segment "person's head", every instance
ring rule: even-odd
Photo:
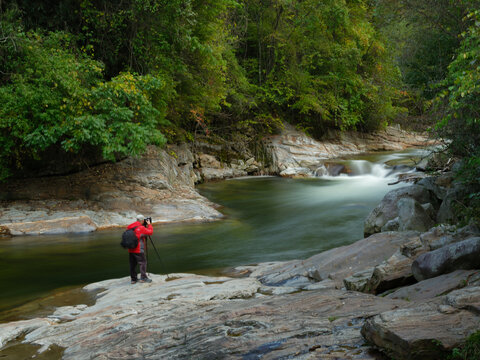
[[[145,217],[143,215],[139,214],[136,216],[137,221],[140,221],[138,222],[143,223],[145,219]]]

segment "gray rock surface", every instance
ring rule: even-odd
[[[418,231],[423,232],[429,229],[434,226],[434,221],[430,216],[425,208],[430,208],[427,206],[434,207],[429,203],[424,207],[417,201],[412,198],[401,198],[397,203],[398,213],[399,231],[414,230]]]
[[[425,253],[419,256],[412,264],[412,271],[416,279],[419,281],[423,280],[461,269],[480,269],[480,237],[474,237],[469,239],[456,243],[445,246],[436,250]]]
[[[435,250],[447,245],[458,242],[462,241],[471,237],[476,237],[480,236],[480,230],[477,226],[473,225],[468,225],[459,229],[453,225],[442,224],[438,226],[431,229],[420,236],[421,241],[424,247],[429,250]]]
[[[322,141],[317,141],[311,138],[287,124],[281,134],[268,137],[266,141],[273,163],[273,171],[283,176],[294,177],[296,172],[301,172],[299,176],[311,176],[324,164],[325,160],[372,151],[385,150],[399,150],[415,146],[425,146],[430,143],[427,137],[419,134],[413,135],[394,127],[389,127],[384,131],[370,134],[351,132],[334,132],[327,134]],[[305,169],[309,169],[308,173]]]
[[[96,358],[153,359],[203,359],[218,358],[269,359],[278,358],[323,359],[375,359],[375,355],[364,344],[360,331],[365,318],[403,305],[403,301],[384,299],[360,293],[321,289],[280,295],[263,295],[257,292],[262,285],[254,278],[233,279],[224,277],[216,278],[185,274],[171,274],[170,278],[153,275],[153,283],[130,285],[127,278],[106,281],[86,286],[87,290],[101,290],[94,306],[81,306],[60,308],[51,318],[0,324],[0,343],[4,344],[21,334],[25,334],[24,343],[40,345],[44,349],[55,345],[64,348],[63,358],[79,360]]]
[[[466,304],[478,303],[480,296],[480,287],[467,288],[453,291],[453,292],[435,302],[424,303],[413,307],[384,312],[367,320],[362,328],[362,335],[371,343],[381,348],[392,357],[396,359],[413,360],[417,359],[426,360],[430,359],[434,360],[443,358],[454,348],[460,345],[466,337],[477,331],[480,320],[480,313],[469,310]]]
[[[399,226],[405,229],[409,227],[416,227],[414,226],[409,226],[409,219],[407,209],[402,213],[403,221],[400,217],[400,213],[398,204],[401,199],[412,199],[421,204],[431,203],[435,207],[437,207],[437,200],[433,193],[424,187],[417,185],[412,185],[410,186],[393,190],[386,194],[381,202],[369,215],[365,221],[364,228],[365,236],[380,232],[382,227],[386,225],[388,221],[396,219],[398,217]],[[418,208],[418,212],[424,215],[425,211],[426,210]],[[411,200],[407,200],[408,202],[404,205],[408,205]],[[413,205],[408,208],[413,208]]]
[[[83,232],[117,226],[125,226],[134,220],[137,213],[151,216],[155,222],[206,221],[217,220],[223,216],[215,209],[215,205],[197,193],[194,187],[196,176],[193,170],[193,156],[188,148],[184,145],[162,150],[149,146],[147,153],[139,159],[127,159],[114,164],[99,165],[83,172],[65,176],[18,180],[2,187],[0,191],[0,199],[8,199],[0,202],[0,226],[4,233],[14,235]]]
[[[385,259],[390,258],[398,249],[402,245],[419,238],[419,233],[413,232],[396,232],[375,234],[365,239],[360,240],[350,245],[335,248],[321,253],[304,260],[296,260],[285,262],[258,264],[259,266],[248,268],[253,273],[250,275],[259,278],[262,283],[269,285],[282,285],[294,279],[301,278],[312,281],[320,281],[330,279],[335,283],[337,288],[343,287],[343,280],[356,273],[374,267],[379,264]]]
[[[429,279],[424,280],[412,285],[403,287],[395,291],[385,295],[385,297],[393,299],[400,299],[415,302],[432,299],[438,296],[443,295],[457,289],[462,288],[468,285],[478,285],[480,282],[480,270],[458,270],[456,271]]]
[[[372,273],[372,275],[367,284],[366,291],[375,294],[384,292],[391,289],[411,284],[411,283],[415,282],[412,272],[411,267],[413,261],[414,260],[404,255],[399,251],[391,256],[391,257],[375,267]]]
[[[8,228],[10,235],[25,235],[58,234],[67,232],[72,233],[86,233],[94,231],[97,229],[96,224],[86,215],[82,216],[66,217],[42,221],[15,222],[4,226]]]
[[[372,277],[373,272],[375,268],[369,268],[359,272],[357,272],[343,280],[344,285],[347,290],[362,292],[366,293],[370,293],[369,288],[369,282]]]

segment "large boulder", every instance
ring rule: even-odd
[[[428,204],[428,203],[432,204],[434,208],[438,208],[438,201],[432,192],[423,186],[415,185],[409,186],[393,190],[386,194],[381,202],[369,215],[365,221],[364,228],[365,237],[375,233],[381,232],[382,227],[387,224],[388,221],[396,219],[400,214],[398,203],[400,200],[406,198],[415,200],[421,205]],[[422,213],[422,217],[424,212],[417,210]],[[404,221],[408,221],[405,217]]]
[[[399,223],[399,231],[414,230],[423,232],[429,229],[434,226],[434,222],[428,213],[426,209],[424,209],[428,206],[423,207],[420,203],[412,198],[402,198],[397,203]],[[431,206],[428,202],[427,204]]]
[[[451,180],[452,182],[451,176],[443,175],[438,177],[429,176],[424,178],[417,182],[416,184],[424,187],[433,192],[436,197],[441,200],[445,198],[447,191],[450,186]]]
[[[215,158],[217,157],[208,154],[200,153],[198,156],[198,161],[201,167],[203,168],[207,168],[220,169],[223,167],[221,163]]]
[[[480,237],[475,237],[460,242],[448,245],[433,251],[422,254],[412,263],[412,271],[416,279],[419,281],[423,280],[460,269],[480,269]]]
[[[480,297],[480,287],[473,287],[453,291],[439,303],[431,302],[422,304],[415,307],[407,308],[385,312],[368,319],[363,326],[361,331],[366,340],[381,349],[393,358],[400,360],[435,360],[444,358],[452,349],[461,345],[465,338],[477,331],[480,320],[480,314],[476,311],[469,311],[467,304],[478,304]]]

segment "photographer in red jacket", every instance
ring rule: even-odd
[[[135,284],[137,281],[143,283],[147,282],[148,283],[153,281],[147,277],[146,269],[147,269],[146,249],[147,245],[147,236],[152,235],[153,233],[153,228],[151,222],[151,218],[145,219],[144,215],[137,215],[137,221],[129,225],[126,229],[134,229],[135,234],[139,240],[137,247],[133,249],[129,249],[129,257],[131,281],[131,284]],[[139,281],[137,275],[137,269],[136,271],[137,264],[139,265],[141,277]]]

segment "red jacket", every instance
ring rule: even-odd
[[[153,228],[151,224],[148,224],[147,227],[144,227],[143,224],[138,221],[137,221],[129,225],[128,225],[127,229],[131,229],[136,227],[136,229],[134,230],[137,237],[139,239],[137,247],[133,249],[129,249],[127,250],[131,253],[139,253],[144,252],[145,246],[145,237],[142,238],[142,235],[152,235],[153,233]]]

